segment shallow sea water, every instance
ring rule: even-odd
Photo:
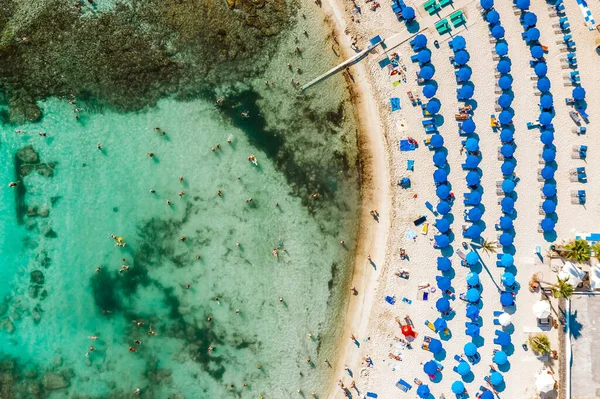
[[[269,91],[261,79],[215,90],[226,98],[223,110],[204,98],[183,101],[165,99],[149,110],[124,114],[86,104],[72,105],[65,99],[52,98],[38,103],[44,114],[42,122],[20,126],[0,125],[0,250],[3,262],[0,272],[0,356],[0,378],[16,397],[130,397],[138,387],[143,397],[170,398],[248,397],[285,398],[296,395],[296,390],[321,393],[330,370],[325,361],[334,358],[355,240],[358,203],[355,126],[340,76],[324,85],[321,91],[301,98],[292,86]],[[297,40],[292,34],[272,63],[267,78],[287,82],[290,72],[280,64],[292,56]],[[303,61],[322,53],[317,63],[302,66],[310,77],[336,62],[320,42],[303,51]],[[15,153],[28,145],[39,155],[39,164],[16,163]],[[245,122],[238,114],[249,107],[258,112]],[[310,27],[310,34],[322,34],[326,29],[320,22]],[[322,187],[322,196],[314,200],[308,187]],[[344,158],[345,171],[332,166],[333,159]],[[34,169],[25,177],[16,177],[16,168]],[[110,234],[121,237],[127,245],[119,248]],[[252,153],[258,160],[258,168],[247,160]],[[84,108],[78,121],[73,110],[79,106]],[[18,188],[8,188],[9,181],[21,180]],[[299,23],[297,31],[308,29],[307,21]],[[157,125],[167,134],[163,137],[154,129]],[[279,260],[271,253],[278,247]],[[158,335],[147,334],[150,326]],[[130,268],[120,273],[123,263]]]

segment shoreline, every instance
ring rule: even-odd
[[[336,346],[338,348],[331,380],[328,384],[327,397],[332,398],[339,394],[337,382],[346,365],[354,370],[361,364],[360,351],[353,349],[354,344],[349,338],[349,334],[354,334],[360,342],[365,337],[373,303],[376,283],[386,260],[388,236],[391,226],[391,217],[390,213],[392,199],[389,193],[390,182],[389,167],[389,158],[385,128],[381,120],[377,103],[370,79],[365,69],[365,64],[352,65],[353,82],[346,76],[355,115],[358,125],[358,143],[360,162],[361,200],[357,243],[352,274],[352,287],[356,288],[357,294],[351,296],[344,314],[343,331]],[[353,54],[350,50],[351,38],[345,33],[346,27],[343,15],[344,11],[340,10],[334,0],[327,0],[322,7],[327,20],[338,40],[341,59],[350,58]],[[369,212],[375,209],[380,213],[379,222],[375,222]],[[366,260],[370,255],[377,267],[376,271]]]

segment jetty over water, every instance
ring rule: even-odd
[[[379,35],[370,40],[367,48],[357,53],[357,54],[341,63],[328,71],[309,82],[301,87],[303,91],[316,84],[328,78],[352,65],[357,63],[364,58],[374,49],[384,42]]]

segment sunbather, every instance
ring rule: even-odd
[[[409,272],[405,270],[401,270],[400,272],[396,272],[395,275],[402,278],[407,279],[409,278]]]

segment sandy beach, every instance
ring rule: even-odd
[[[425,325],[440,317],[435,301],[442,296],[436,285],[436,260],[441,252],[433,246],[436,216],[424,204],[438,204],[432,173],[436,170],[431,158],[434,152],[426,147],[420,107],[412,106],[406,94],[409,90],[427,102],[415,77],[420,67],[409,59],[415,53],[408,42],[418,32],[408,33],[403,22],[398,21],[387,2],[372,12],[373,2],[329,0],[322,6],[335,28],[345,59],[354,53],[349,45],[354,37],[359,48],[364,48],[372,37],[392,38],[393,47],[378,48],[362,62],[350,68],[351,84],[362,126],[363,169],[366,175],[359,245],[353,283],[358,292],[350,299],[335,375],[328,397],[345,397],[339,381],[343,382],[347,395],[365,397],[368,391],[381,397],[416,397],[417,379],[430,387],[431,398],[454,397],[450,387],[454,381],[462,380],[471,398],[493,387],[484,380],[490,375],[494,351],[500,347],[492,343],[498,330],[509,333],[513,342],[505,349],[509,362],[500,369],[505,383],[495,389],[495,396],[507,398],[564,397],[562,354],[542,356],[523,346],[531,335],[543,332],[550,340],[552,350],[564,347],[563,320],[557,299],[550,299],[555,327],[540,327],[531,307],[540,300],[549,300],[538,290],[527,289],[534,274],[550,284],[556,283],[556,272],[564,266],[564,259],[551,255],[548,248],[597,229],[600,207],[597,200],[599,171],[597,156],[584,160],[573,158],[573,146],[585,145],[593,155],[600,145],[594,133],[600,100],[599,77],[594,71],[598,57],[594,50],[600,35],[589,30],[576,3],[565,5],[573,40],[577,43],[578,72],[587,94],[587,135],[577,135],[564,98],[571,97],[574,86],[567,81],[571,69],[564,68],[566,55],[558,27],[559,18],[546,2],[532,2],[530,10],[538,16],[539,42],[547,47],[546,59],[554,104],[556,210],[557,222],[553,232],[544,234],[540,229],[543,180],[537,176],[543,166],[539,129],[528,129],[527,122],[536,122],[540,112],[537,79],[530,64],[530,48],[521,36],[524,30],[519,19],[520,12],[509,3],[496,3],[493,8],[499,13],[509,51],[514,98],[512,102],[516,168],[514,239],[510,252],[516,265],[516,304],[505,310],[513,321],[507,328],[492,323],[503,309],[499,300],[504,269],[496,266],[496,253],[488,253],[462,236],[463,216],[468,207],[463,206],[463,194],[470,191],[465,182],[466,171],[461,169],[466,155],[454,116],[465,103],[457,100],[455,70],[449,59],[454,54],[447,42],[457,35],[465,37],[474,88],[472,120],[476,123],[479,145],[484,239],[496,242],[501,232],[494,227],[502,215],[500,200],[504,197],[498,186],[502,180],[499,131],[490,126],[490,115],[499,115],[497,57],[478,1],[457,1],[439,13],[442,18],[461,8],[466,18],[466,24],[441,37],[432,26],[440,17],[427,15],[421,3],[407,3],[416,9],[419,32],[427,37],[437,88],[443,122],[438,129],[444,139],[450,173],[448,177],[455,199],[450,226],[455,236],[452,246],[452,317],[446,318],[450,335],[441,337]],[[480,331],[477,347],[482,360],[472,363],[469,378],[452,371],[470,338],[465,332],[467,303],[458,297],[467,290],[466,277],[471,270],[479,273],[481,290]],[[541,395],[536,388],[536,373],[549,369],[557,381],[556,389]],[[409,316],[417,334],[409,348],[395,337],[403,338],[397,318],[403,325],[405,316]],[[474,250],[479,254],[479,269],[461,267],[457,249],[467,252]],[[396,55],[405,67],[405,81],[378,62]],[[443,354],[434,356],[421,348],[425,335],[442,340]],[[424,374],[423,365],[434,358],[442,368],[433,382]],[[572,191],[586,190],[588,200],[585,206],[572,203]],[[413,151],[399,151],[399,142],[411,137],[420,145]],[[573,169],[585,166],[588,184],[573,180]],[[413,221],[425,215],[429,230],[422,235],[422,224],[416,227]],[[401,378],[413,387],[405,394],[395,385]],[[390,98],[400,98],[401,110],[390,111]],[[401,188],[398,183],[405,176],[412,181],[408,189]],[[403,270],[410,272],[408,280],[395,274]],[[378,222],[367,212],[379,210]],[[590,10],[600,16],[600,7],[594,4]],[[407,161],[414,161],[414,171],[407,170]],[[397,299],[393,305],[383,300],[387,296]],[[365,258],[370,253],[376,268]],[[416,233],[414,239],[405,235],[412,230]],[[400,250],[405,249],[408,259],[401,257]],[[496,252],[502,254],[504,248],[497,246]]]

